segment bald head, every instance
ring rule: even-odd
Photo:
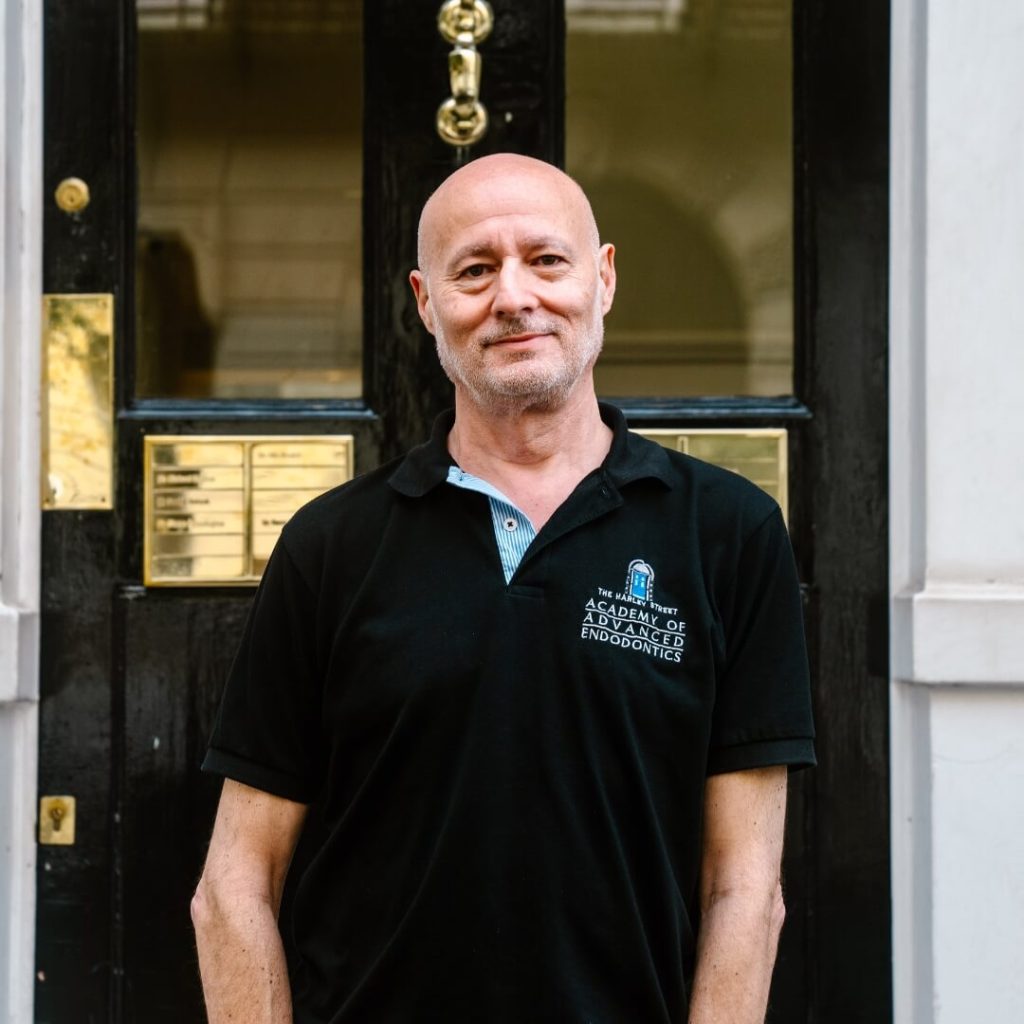
[[[614,245],[600,243],[591,207],[581,188],[563,172],[541,161],[504,153],[476,160],[451,175],[426,202],[419,224],[419,267],[408,275],[421,320],[435,340],[442,366],[456,388],[456,407],[474,408],[483,415],[560,409],[573,394],[593,396],[593,367],[602,346],[604,317],[611,308],[615,290]]]
[[[600,246],[599,233],[589,201],[581,188],[571,177],[548,163],[523,155],[503,153],[480,158],[462,167],[447,178],[428,199],[421,214],[418,231],[418,267],[427,274],[438,252],[461,224],[513,213],[527,213],[544,206],[557,210],[566,222],[566,228],[586,240],[596,254]]]

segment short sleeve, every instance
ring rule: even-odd
[[[809,677],[799,585],[790,541],[780,511],[776,510],[745,540],[728,600],[724,601],[725,665],[721,678],[717,680],[707,774],[786,764],[796,768],[815,764]]]
[[[320,714],[322,684],[317,669],[315,595],[298,570],[284,544],[279,539],[258,588],[227,683],[203,769],[288,799],[308,804],[316,796],[322,772]]]

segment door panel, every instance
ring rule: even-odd
[[[208,830],[198,823],[211,823],[220,787],[216,779],[197,772],[217,709],[219,694],[234,654],[231,640],[240,635],[250,601],[250,594],[223,595],[214,600],[202,594],[147,593],[137,587],[124,587],[114,598],[120,649],[117,695],[123,702],[122,818],[118,846],[124,852],[118,891],[124,926],[124,1020],[156,1024],[202,1020],[202,1001],[188,907],[208,838]]]
[[[326,6],[212,6],[202,27],[197,29],[185,8],[160,17],[154,9],[141,8],[137,38],[136,162],[138,170],[136,391],[140,396],[241,399],[264,398],[359,398],[362,390],[362,4],[352,2],[341,17]]]
[[[39,794],[68,794],[77,797],[75,845],[39,847],[37,875],[37,973],[35,1009],[37,1021],[105,1020],[111,976],[112,907],[111,826],[116,798],[111,786],[110,745],[116,725],[111,714],[111,603],[110,576],[114,550],[109,512],[47,512],[42,517],[42,611]]]
[[[606,321],[605,344],[596,374],[599,392],[613,396],[785,395],[793,392],[793,243],[792,6],[789,0],[770,0],[755,5],[708,3],[649,5],[642,11],[629,5],[570,4],[567,39],[566,168],[589,194],[602,234],[616,244],[620,271],[613,310]]]
[[[135,5],[127,0],[46,0],[46,188],[73,174],[89,182],[93,202],[78,215],[45,207],[45,284],[48,292],[108,292],[115,296],[117,360],[116,499],[113,511],[43,513],[43,609],[40,792],[78,796],[78,842],[40,850],[37,946],[39,1021],[185,1022],[202,1020],[188,905],[208,837],[218,786],[197,768],[251,596],[250,588],[147,589],[143,585],[143,440],[154,434],[353,434],[356,473],[371,469],[419,442],[451,394],[408,287],[419,207],[435,186],[469,156],[511,150],[562,163],[565,131],[565,29],[562,0],[495,0],[495,32],[483,45],[482,99],[490,111],[490,131],[470,154],[445,145],[433,130],[437,106],[448,93],[447,46],[436,30],[437,3],[366,3],[363,24],[361,384],[355,389],[264,394],[153,386],[186,321],[172,317],[147,335],[137,334],[136,207],[134,134],[137,66]],[[886,589],[885,287],[887,254],[887,3],[876,0],[843,9],[815,0],[797,0],[793,20],[792,385],[721,389],[763,397],[715,396],[712,385],[640,389],[622,404],[635,428],[784,427],[789,431],[790,521],[802,581],[814,678],[820,767],[791,781],[785,873],[790,908],[773,989],[770,1022],[878,1022],[889,1019],[887,732],[884,633],[870,612]],[[696,0],[663,8],[734,25],[751,5]],[[575,17],[608,18],[609,5],[569,0]],[[319,17],[356,17],[357,4],[314,4]],[[223,38],[212,49],[242,55],[252,38]],[[610,45],[603,69],[611,81],[624,70]],[[623,277],[638,270],[636,255],[623,249],[619,259]],[[172,311],[189,296],[172,288],[163,296]],[[300,232],[287,243],[299,257],[310,239]],[[214,5],[228,21],[241,0]],[[280,19],[282,4],[250,8]],[[628,98],[639,80],[631,74],[619,91]],[[761,253],[760,270],[786,254]],[[156,361],[136,360],[137,340]]]

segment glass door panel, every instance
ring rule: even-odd
[[[317,3],[228,0],[138,0],[138,79],[137,392],[140,396],[220,399],[358,397],[362,391],[362,4],[332,0]]]
[[[619,281],[614,310],[607,320],[605,350],[595,370],[599,392],[611,396],[780,395],[792,392],[793,332],[792,0],[567,0],[567,168],[591,197],[602,236],[617,246]]]

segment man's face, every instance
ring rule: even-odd
[[[553,169],[515,166],[506,171],[496,159],[491,173],[465,174],[465,180],[435,196],[436,206],[425,218],[420,269],[411,276],[421,318],[435,338],[441,363],[456,387],[481,407],[493,411],[559,407],[579,385],[587,386],[603,340],[603,317],[612,304],[615,277],[612,246],[599,247],[589,208],[573,183]]]

